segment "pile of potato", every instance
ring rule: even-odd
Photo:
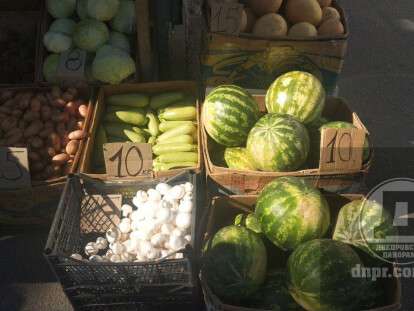
[[[31,175],[33,180],[43,180],[60,177],[69,173],[80,144],[80,140],[85,137],[84,121],[88,111],[88,103],[79,98],[78,89],[70,88],[63,90],[58,87],[35,91],[16,91],[8,89],[0,91],[0,146],[13,147],[27,147]]]
[[[248,6],[242,11],[241,28],[241,32],[254,34],[256,36],[266,38],[272,38],[282,36],[299,37],[332,36],[339,35],[344,33],[344,26],[341,21],[340,13],[332,5],[332,0],[248,0]],[[227,0],[227,2],[233,1],[237,2],[237,0]]]

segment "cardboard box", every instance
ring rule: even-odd
[[[203,151],[207,175],[210,178],[221,187],[226,189],[231,192],[240,194],[257,193],[268,183],[274,179],[281,176],[300,176],[311,180],[316,185],[321,188],[332,191],[336,191],[350,186],[362,178],[368,171],[371,164],[373,154],[371,151],[371,157],[358,171],[350,171],[345,174],[331,173],[321,173],[319,168],[307,169],[290,172],[272,172],[236,170],[221,166],[213,160],[213,155],[218,148],[224,148],[213,141],[209,136],[203,126],[202,131]],[[325,108],[322,114],[330,120],[340,120],[349,122],[354,124],[357,128],[362,129],[368,134],[368,132],[364,125],[355,112],[354,113],[341,98],[327,97]],[[257,102],[261,112],[265,112],[265,95],[253,95]]]
[[[51,201],[58,200],[66,182],[66,176],[40,181],[31,181],[31,188],[7,190],[0,190],[0,223],[6,225],[24,225],[28,224],[41,225],[45,225],[50,224],[54,213],[55,205],[50,205]],[[79,89],[81,98],[86,99],[89,103],[89,109],[84,124],[84,130],[89,131],[90,124],[93,110],[94,100],[94,90],[90,88]],[[27,85],[23,87],[13,87],[1,88],[1,90],[7,89],[17,91],[30,91],[49,90],[51,87]],[[81,155],[85,145],[85,140],[81,140],[70,173],[78,172],[77,171]]]
[[[98,174],[94,172],[93,163],[93,154],[95,137],[98,126],[101,122],[102,116],[105,110],[105,98],[114,94],[137,93],[153,94],[170,91],[182,91],[193,95],[196,100],[198,97],[198,89],[196,83],[188,81],[173,81],[169,82],[163,82],[136,84],[125,84],[113,86],[104,86],[100,88],[98,97],[93,114],[90,130],[82,158],[80,164],[80,172],[95,178],[104,179],[116,179],[115,177],[111,177],[106,174]],[[172,177],[184,171],[189,170],[199,173],[201,170],[201,165],[203,160],[201,143],[199,113],[197,117],[198,129],[198,163],[197,167],[185,169],[174,169],[162,172],[155,172],[153,177],[155,178]],[[146,179],[149,177],[138,177],[133,178],[136,179]],[[198,100],[196,104],[198,110]]]
[[[207,227],[202,238],[206,241],[216,233],[222,227],[233,224],[234,218],[238,213],[247,213],[253,211],[258,196],[250,195],[239,196],[217,197],[213,197],[208,216]],[[386,295],[385,299],[387,305],[364,311],[393,311],[401,309],[401,287],[400,280],[395,278],[381,280]],[[207,309],[213,311],[217,310],[224,311],[266,311],[262,310],[242,307],[224,304],[220,300],[210,289],[201,276],[201,284]],[[343,195],[329,194],[324,194],[329,204],[331,212],[332,223],[336,223],[337,215],[341,207],[351,201],[363,198],[363,196],[358,194]]]
[[[292,38],[285,36],[269,40],[255,37],[251,34],[241,34],[237,37],[229,35],[208,32],[205,52],[202,58],[202,73],[204,83],[209,86],[232,83],[247,88],[267,89],[274,80],[283,73],[294,70],[308,71],[320,78],[325,88],[329,94],[333,94],[339,75],[342,70],[344,59],[346,53],[349,33],[348,23],[344,12],[337,2],[333,0],[333,6],[341,13],[341,20],[344,25],[345,30],[344,34],[333,37],[319,36],[315,38]]]

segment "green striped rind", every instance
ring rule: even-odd
[[[264,244],[259,235],[244,227],[240,226],[229,226],[221,229],[215,234],[210,243],[206,245],[205,252],[202,263],[202,273],[213,292],[225,302],[230,303],[236,303],[248,297],[257,291],[264,281],[267,267],[267,254]]]
[[[266,95],[266,107],[269,113],[279,113],[292,115],[300,121],[306,124],[311,122],[320,117],[325,103],[325,91],[322,85],[318,79],[310,73],[298,71],[292,71],[278,77],[269,88]]]
[[[352,277],[352,273],[353,269],[358,269],[358,266],[363,267],[362,261],[353,249],[349,246],[341,242],[325,239],[310,241],[299,246],[290,256],[287,263],[288,271],[288,287],[291,294],[298,304],[309,311],[337,311],[360,310],[359,305],[364,296],[364,292],[368,289],[369,283],[366,278]]]
[[[309,136],[306,128],[294,118],[288,115],[268,114],[260,119],[252,129],[249,134],[247,141],[247,150],[255,165],[260,171],[294,171],[301,167],[307,159],[309,151]]]
[[[242,146],[246,143],[247,136],[250,130],[259,118],[259,108],[253,97],[245,90],[237,86],[231,85],[224,85],[216,88],[208,95],[203,105],[203,120],[204,126],[209,136],[219,144],[229,147],[235,147]]]
[[[257,219],[253,213],[249,213],[251,214],[237,214],[234,220],[234,225],[241,226],[243,226],[254,232],[259,234],[262,233],[261,228],[261,226]]]
[[[255,213],[256,217],[261,225],[262,231],[273,244],[285,250],[294,249],[299,245],[304,242],[325,236],[330,223],[330,213],[328,203],[319,190],[310,185],[303,179],[296,177],[280,177],[268,184],[259,195],[256,205]]]
[[[236,147],[229,147],[225,149],[224,156],[225,161],[228,167],[228,168],[240,170],[256,170],[253,159],[250,156],[247,152],[246,148]]]
[[[374,251],[381,257],[381,252],[376,252],[376,246],[381,245],[381,243],[374,243],[374,239],[384,239],[388,236],[397,236],[397,231],[393,225],[393,219],[387,210],[380,204],[374,201],[368,200],[355,200],[343,206],[339,212],[336,226],[334,232],[333,239],[352,245],[366,252],[371,255]]]
[[[342,121],[331,121],[321,125],[317,131],[310,131],[311,144],[310,153],[310,159],[314,165],[316,161],[319,165],[320,149],[320,144],[321,134],[323,129],[333,128],[338,129],[353,128],[357,128],[353,124],[348,122]],[[369,139],[367,135],[366,135],[363,148],[363,162],[368,161],[370,156],[370,152]]]

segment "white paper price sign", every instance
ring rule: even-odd
[[[243,5],[236,2],[234,3],[218,3],[213,0],[210,4],[211,12],[211,22],[210,26],[212,32],[225,33],[233,35],[238,35],[240,32],[240,27],[242,15]]]
[[[321,172],[325,173],[357,171],[361,169],[362,163],[364,142],[366,134],[364,130],[356,128],[342,129],[327,128],[322,130],[321,137],[320,162],[319,167]]]
[[[142,143],[132,143],[126,142],[124,143],[110,143],[104,144],[103,150],[104,150],[105,165],[107,174],[114,177],[121,178],[130,178],[140,176],[151,176],[153,173],[152,148],[150,144]]]
[[[87,52],[79,49],[74,49],[69,51],[68,51],[61,54],[59,64],[57,70],[57,79],[61,81],[78,81],[85,80],[85,72],[87,56]]]
[[[28,157],[28,153],[27,148],[0,147],[0,189],[10,189],[27,188],[31,186],[31,182],[29,170]]]

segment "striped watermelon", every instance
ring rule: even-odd
[[[229,147],[225,149],[224,156],[225,161],[228,167],[228,168],[240,170],[256,170],[253,159],[250,156],[247,152],[246,148],[236,147]]]
[[[282,249],[287,250],[294,249],[303,242],[322,237],[326,233],[330,223],[330,214],[329,207],[327,202],[319,190],[307,183],[304,179],[296,177],[281,177],[276,179],[264,187],[258,197],[256,205],[255,214],[261,225],[262,230],[269,240]]]
[[[300,71],[292,71],[278,77],[269,88],[266,95],[266,106],[269,113],[279,113],[292,115],[300,121],[305,124],[311,123],[321,115],[325,102],[325,91],[320,81],[313,75],[309,73]]]
[[[213,292],[224,301],[228,303],[237,303],[255,293],[263,283],[265,278],[267,266],[267,254],[264,244],[259,235],[244,227],[240,226],[228,226],[219,230],[209,242],[207,243],[202,261],[202,273]]]
[[[236,147],[245,145],[248,133],[259,118],[259,108],[253,97],[244,89],[234,85],[225,85],[215,88],[207,97],[203,105],[203,120],[204,126],[209,136],[219,144],[229,147]]]
[[[234,220],[234,225],[241,226],[243,226],[258,234],[262,233],[260,224],[257,219],[253,213],[249,213],[249,214],[237,214]]]
[[[339,213],[337,223],[334,230],[333,239],[352,245],[362,250],[371,255],[376,254],[382,257],[382,252],[376,248],[383,246],[383,243],[375,243],[374,240],[378,240],[384,239],[388,236],[397,236],[397,231],[393,225],[393,219],[387,210],[380,204],[374,201],[368,200],[355,200],[343,206]]]
[[[247,150],[250,156],[253,160],[257,168],[262,171],[293,171],[301,167],[307,159],[309,151],[309,138],[307,130],[302,124],[292,117],[288,115],[271,114],[267,114],[260,119],[250,131],[247,142]]]
[[[305,243],[299,246],[291,255],[288,260],[288,287],[291,294],[298,304],[309,311],[343,311],[360,310],[359,306],[366,292],[371,285],[367,279],[352,276],[352,270],[359,266],[363,268],[363,264],[360,258],[351,247],[341,242],[325,239],[317,239]]]

